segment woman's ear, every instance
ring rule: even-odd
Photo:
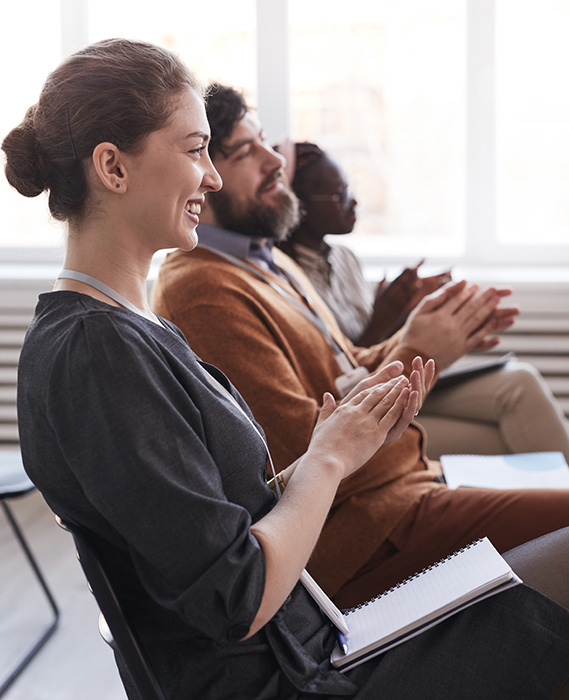
[[[113,144],[109,142],[102,142],[95,147],[92,156],[92,162],[97,176],[102,185],[107,189],[120,194],[126,192],[127,186],[126,168],[123,156],[120,150]]]

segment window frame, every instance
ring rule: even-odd
[[[431,263],[452,263],[468,266],[533,267],[569,265],[569,239],[567,245],[507,245],[498,243],[496,221],[495,61],[495,9],[497,0],[467,0],[466,72],[466,183],[464,237],[464,255],[428,258]],[[290,133],[290,102],[288,0],[256,0],[257,26],[257,73],[258,111],[269,139],[276,141]],[[61,0],[61,55],[65,56],[88,43],[88,0]],[[381,240],[355,233],[344,240],[369,264],[397,264],[410,261],[403,255],[382,255]],[[56,247],[36,248],[0,247],[3,260],[9,263],[52,263],[60,257],[60,249]]]

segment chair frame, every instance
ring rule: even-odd
[[[102,563],[96,541],[92,534],[84,528],[67,522],[56,516],[57,524],[71,534],[75,544],[77,555],[90,589],[94,596],[101,613],[99,617],[99,632],[103,638],[121,657],[141,700],[167,700],[151,667],[135,631],[129,622],[121,604],[117,597],[110,575]]]
[[[34,557],[8,503],[7,499],[24,495],[33,491],[35,487],[30,482],[30,486],[24,489],[0,494],[0,502],[11,528],[25,555],[48,602],[53,614],[51,622],[42,631],[31,647],[4,678],[0,686],[0,696],[6,691],[52,635],[58,626],[60,615],[60,610]]]

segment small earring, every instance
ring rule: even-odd
[[[120,183],[117,183],[116,186],[116,188],[120,188]]]

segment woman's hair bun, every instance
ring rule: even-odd
[[[23,121],[7,135],[2,144],[6,157],[5,175],[10,184],[24,196],[33,197],[47,189],[49,210],[56,221],[79,222],[88,211],[90,192],[87,175],[89,162],[97,145],[108,141],[124,153],[136,153],[149,133],[163,128],[178,105],[179,96],[189,89],[201,94],[201,84],[179,58],[165,49],[151,44],[123,39],[109,39],[91,45],[71,55],[47,77],[36,105],[28,110]]]
[[[2,148],[6,156],[5,174],[10,184],[23,195],[29,197],[36,197],[46,189],[41,157],[38,147],[33,122],[35,107],[31,107],[28,111],[25,118],[21,124],[13,129],[5,138],[2,144]]]

